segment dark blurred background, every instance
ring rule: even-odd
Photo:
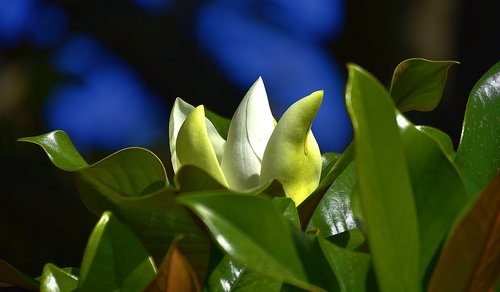
[[[86,211],[79,199],[70,175],[54,168],[41,149],[33,145],[15,142],[19,137],[36,135],[57,129],[65,130],[89,162],[94,162],[116,150],[128,146],[144,146],[150,148],[168,164],[168,118],[173,100],[179,96],[194,105],[203,104],[217,113],[230,117],[247,90],[259,76],[263,77],[274,114],[278,118],[291,103],[316,90],[325,89],[325,99],[313,129],[323,151],[341,152],[351,139],[351,127],[343,105],[343,98],[346,75],[345,65],[349,62],[357,63],[375,75],[383,84],[387,84],[396,65],[406,58],[417,57],[439,60],[457,59],[462,64],[451,68],[444,98],[436,111],[429,113],[409,113],[415,123],[436,126],[449,134],[456,144],[459,140],[466,99],[475,82],[500,58],[500,26],[496,18],[500,15],[497,1],[445,0],[395,1],[289,0],[180,0],[0,0],[0,257],[33,276],[40,275],[44,263],[52,262],[60,266],[79,266],[88,235],[97,218]]]

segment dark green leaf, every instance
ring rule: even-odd
[[[302,231],[306,229],[311,219],[319,204],[323,198],[327,191],[338,176],[350,165],[353,160],[354,150],[351,143],[337,160],[336,158],[333,167],[325,167],[326,174],[321,173],[322,178],[316,190],[310,195],[297,207],[301,224]]]
[[[206,117],[210,120],[218,132],[222,137],[222,138],[227,139],[227,136],[231,119],[226,118],[219,115],[215,113],[210,110],[205,108],[205,113]]]
[[[477,82],[470,94],[465,115],[462,133],[462,137],[457,151],[456,162],[463,174],[470,192],[474,195],[479,194],[482,190],[500,169],[500,62],[498,62]]]
[[[281,213],[295,228],[300,229],[300,224],[297,209],[296,209],[294,201],[290,198],[279,197],[275,197],[272,201]]]
[[[335,164],[335,162],[339,159],[341,155],[340,154],[328,152],[329,153],[323,153],[322,156],[322,168],[320,181],[324,180],[324,179],[331,169]]]
[[[132,232],[109,212],[105,212],[94,229],[91,234],[83,257],[78,285],[78,289],[86,291],[138,291],[143,290],[154,277],[156,273],[156,268],[152,259],[140,242]]]
[[[390,87],[390,94],[399,108],[403,112],[412,110],[425,111],[431,111],[437,106],[441,98],[445,85],[449,67],[454,64],[459,64],[455,61],[433,61],[417,58],[406,60],[399,64],[395,70],[392,79]]]
[[[183,165],[178,171],[174,177],[174,181],[177,188],[182,192],[188,192],[208,190],[223,190],[228,189],[202,169],[198,167],[190,165]]]
[[[381,289],[387,291],[419,291],[419,243],[417,217],[416,210],[404,153],[403,145],[396,121],[395,107],[389,95],[382,85],[372,76],[361,68],[355,65],[348,65],[349,77],[346,90],[346,100],[347,108],[353,124],[354,134],[354,146],[356,159],[357,181],[358,193],[375,270]]]
[[[340,291],[348,292],[355,291],[365,291],[365,287],[370,266],[370,257],[369,255],[342,248],[332,243],[321,237],[317,238],[320,247],[333,272],[335,275],[340,287]]]
[[[60,130],[59,130],[37,136],[20,138],[18,141],[37,144],[43,148],[54,165],[63,170],[68,171],[76,171],[88,166],[87,162],[82,157],[65,132]]]
[[[493,291],[500,275],[500,174],[497,174],[490,184],[467,213],[446,244],[436,267],[429,286],[429,291]]]
[[[15,286],[26,288],[26,289],[37,290],[39,289],[39,282],[20,271],[15,268],[4,260],[0,259],[0,287],[4,287]]]
[[[312,218],[308,228],[316,228],[320,230],[322,235],[326,237],[357,227],[357,224],[352,212],[350,205],[350,193],[351,193],[355,183],[355,168],[353,162],[336,179],[328,190],[318,206]]]
[[[329,241],[335,244],[340,247],[351,250],[355,250],[367,241],[362,231],[358,228],[354,228],[334,235],[326,238]]]
[[[308,283],[307,278],[298,253],[294,245],[290,225],[282,216],[271,200],[260,196],[234,194],[230,193],[207,193],[200,195],[187,195],[178,197],[178,201],[193,210],[207,226],[215,240],[226,253],[239,262],[245,263],[248,268],[280,281],[282,280],[307,289],[318,290],[318,288]]]
[[[60,292],[73,291],[77,289],[78,283],[78,277],[72,274],[68,271],[60,268],[55,265],[49,263],[44,266],[41,278],[40,285],[40,292]]]

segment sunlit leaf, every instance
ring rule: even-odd
[[[49,263],[44,266],[40,282],[40,292],[60,292],[73,291],[77,289],[78,283],[78,277],[65,270],[60,268],[53,264]]]
[[[324,196],[311,219],[309,228],[318,228],[323,236],[327,237],[339,233],[343,232],[356,227],[357,223],[352,212],[350,204],[350,195],[355,183],[355,170],[354,163],[350,163],[352,164],[346,168],[333,183]]]
[[[63,170],[68,171],[76,171],[86,167],[88,164],[82,157],[65,132],[60,130],[50,132],[42,135],[31,137],[26,137],[18,139],[17,141],[35,143],[42,147],[54,165]]]
[[[500,71],[500,61],[487,71],[475,85],[470,94],[467,105],[464,121],[461,140],[457,151],[456,162],[461,170],[468,185],[469,191],[474,195],[479,194],[482,190],[500,169]]]
[[[282,216],[271,200],[259,196],[216,193],[211,194],[207,193],[201,195],[187,195],[179,197],[178,201],[187,206],[196,213],[209,229],[214,239],[225,252],[239,262],[243,262],[248,268],[278,280],[283,280],[303,288],[315,290],[315,286],[309,284],[298,253],[292,239],[291,226]]]
[[[463,218],[444,247],[431,280],[428,291],[493,291],[500,275],[500,174],[497,175]]]
[[[359,66],[349,65],[349,77],[346,90],[346,104],[354,127],[354,146],[356,158],[357,183],[362,211],[375,270],[381,289],[387,291],[418,291],[420,284],[418,271],[419,267],[419,243],[417,215],[401,137],[396,122],[395,107],[389,95],[381,84]]]
[[[441,99],[445,84],[449,67],[454,64],[459,64],[455,61],[434,61],[418,58],[412,58],[404,61],[397,66],[393,75],[390,87],[390,94],[394,100],[399,110],[403,112],[412,110],[425,111],[431,111],[436,107]]]
[[[105,212],[92,232],[85,250],[81,266],[80,279],[78,282],[78,289],[86,291],[138,291],[144,289],[156,274],[156,268],[153,261],[146,250],[132,232],[109,212]]]

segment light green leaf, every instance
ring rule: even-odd
[[[197,106],[188,116],[181,127],[178,134],[176,145],[177,156],[181,165],[194,165],[206,171],[222,184],[226,186],[228,185],[221,168],[213,145],[209,137],[206,125],[204,110],[204,106]]]
[[[500,169],[500,62],[498,62],[479,80],[471,91],[467,105],[464,121],[461,140],[456,155],[456,163],[461,170],[465,179],[470,192],[473,196],[479,194],[493,177]]]
[[[346,91],[346,104],[354,128],[354,146],[356,159],[357,181],[358,193],[366,229],[376,275],[380,286],[383,291],[420,291],[419,266],[419,243],[417,215],[401,137],[396,122],[395,107],[388,93],[376,79],[360,67],[352,64],[348,66],[349,76]]]
[[[323,91],[317,91],[293,104],[284,114],[278,123],[270,139],[265,151],[262,163],[262,168],[260,180],[260,184],[276,179],[282,183],[288,197],[292,198],[298,207],[301,203],[315,190],[319,183],[321,172],[321,154],[317,143],[310,129],[310,128],[322,101]]]
[[[146,250],[132,232],[109,212],[105,212],[94,229],[91,234],[83,257],[78,285],[78,289],[84,291],[139,291],[144,289],[154,277],[156,273],[156,268],[153,261],[149,256]]]
[[[63,170],[68,171],[76,171],[86,167],[88,165],[77,150],[65,132],[60,130],[50,132],[42,135],[31,137],[26,137],[18,139],[17,141],[34,143],[42,147],[54,165]]]
[[[460,218],[460,223],[444,247],[431,280],[428,291],[432,292],[443,291],[493,291],[497,284],[500,272],[500,175],[498,173],[468,211],[465,216]]]
[[[239,191],[243,191],[258,186],[261,169],[261,163],[266,146],[274,129],[274,119],[272,115],[263,82],[260,77],[251,87],[241,102],[232,118],[225,147],[221,165],[223,171],[230,188]]]
[[[76,291],[78,284],[78,277],[65,270],[60,268],[53,264],[49,263],[44,266],[41,278],[40,285],[40,292],[57,292]]]
[[[434,61],[418,58],[412,58],[404,61],[398,65],[394,72],[390,87],[390,94],[394,100],[399,110],[403,112],[412,110],[425,111],[431,111],[436,107],[441,99],[445,84],[449,67],[454,64],[459,64],[455,61]]]

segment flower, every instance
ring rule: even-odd
[[[317,91],[292,104],[277,123],[271,112],[263,81],[260,77],[251,87],[241,102],[231,120],[226,141],[220,135],[210,120],[205,117],[204,107],[201,105],[196,108],[177,97],[170,116],[169,130],[170,148],[174,173],[184,165],[193,165],[202,169],[226,187],[239,192],[246,192],[263,185],[274,179],[278,180],[283,186],[287,197],[291,197],[298,206],[302,201],[318,187],[321,171],[321,155],[319,147],[311,130],[311,126],[322,101],[323,91]]]

